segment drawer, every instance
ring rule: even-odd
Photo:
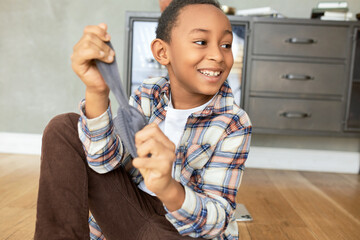
[[[336,26],[317,26],[307,25],[285,24],[257,23],[254,27],[254,46],[253,50],[254,54],[270,55],[291,56],[321,57],[338,58],[345,58],[347,54],[346,48],[348,40],[348,28]]]
[[[342,124],[342,103],[335,101],[312,100],[294,99],[266,98],[255,97],[251,97],[249,103],[249,110],[248,112],[254,128],[260,128],[288,130],[303,130],[326,131],[340,131]]]
[[[345,91],[346,83],[346,73],[345,66],[341,64],[328,64],[314,63],[294,62],[268,61],[257,60],[252,61],[251,82],[250,90],[253,91],[280,92],[306,94],[320,94],[343,95]]]

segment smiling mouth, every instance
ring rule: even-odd
[[[217,71],[203,70],[199,70],[200,73],[204,75],[212,77],[216,77],[220,75],[221,73],[221,71]]]

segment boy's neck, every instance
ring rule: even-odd
[[[197,107],[202,105],[206,103],[211,100],[214,96],[212,95],[206,96],[208,95],[191,94],[187,94],[183,93],[180,91],[171,91],[171,101],[174,109],[189,109]]]

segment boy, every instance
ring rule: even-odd
[[[234,62],[231,50],[232,34],[230,23],[217,2],[212,0],[174,0],[162,14],[156,32],[157,38],[151,43],[151,50],[156,60],[167,67],[169,77],[146,80],[130,99],[130,103],[141,111],[150,123],[135,135],[138,158],[132,159],[113,130],[112,116],[108,98],[109,90],[92,60],[97,59],[110,63],[114,58],[114,53],[104,42],[111,40],[105,24],[87,27],[81,40],[75,45],[71,66],[86,86],[85,100],[81,104],[81,114],[79,122],[77,114],[67,114],[56,117],[49,123],[44,133],[37,220],[35,239],[89,239],[89,230],[86,219],[90,208],[92,215],[89,220],[91,239],[190,239],[195,238],[218,239],[238,239],[237,225],[233,218],[236,205],[235,198],[240,183],[241,171],[248,154],[251,130],[250,122],[245,112],[234,104],[232,93],[226,79]]]

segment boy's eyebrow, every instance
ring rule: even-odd
[[[199,32],[206,33],[210,32],[210,30],[199,28],[194,28],[196,29],[192,29],[189,34],[193,34]],[[224,31],[224,35],[230,34],[231,35],[233,34],[231,30],[225,29]]]

